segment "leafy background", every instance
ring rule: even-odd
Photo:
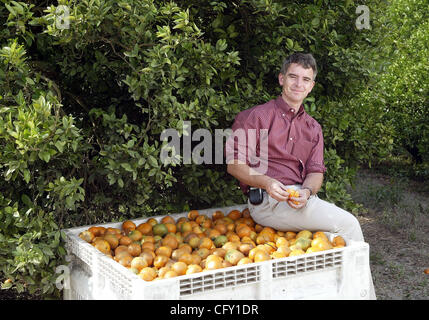
[[[328,169],[320,196],[358,215],[363,207],[352,200],[347,188],[352,184],[357,168],[395,159],[407,159],[402,169],[420,179],[426,179],[428,175],[428,23],[427,1],[364,1],[370,11],[370,30],[356,28],[356,7],[363,3],[350,0],[281,1],[267,0],[221,1],[163,1],[145,0],[37,1],[25,2],[2,0],[0,7],[0,168],[0,269],[5,282],[2,287],[47,297],[58,297],[60,293],[55,287],[55,267],[65,262],[64,240],[61,229],[79,225],[123,220],[131,218],[180,212],[195,208],[222,206],[245,202],[236,180],[227,174],[225,165],[161,164],[160,153],[164,143],[159,137],[164,129],[172,128],[182,132],[184,121],[190,121],[193,131],[199,128],[214,130],[229,128],[237,112],[272,98],[280,93],[276,78],[284,57],[295,51],[312,52],[318,63],[319,72],[315,89],[305,102],[306,110],[323,125],[325,140],[325,158]],[[68,8],[68,20],[61,20],[61,6]]]

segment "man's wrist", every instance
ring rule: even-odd
[[[302,187],[302,189],[307,189],[309,192],[309,197],[308,195],[307,200],[314,194],[313,191],[310,187]]]

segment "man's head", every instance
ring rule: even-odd
[[[314,86],[315,82],[314,80],[317,73],[317,68],[315,59],[311,54],[295,53],[285,59],[278,77],[279,83],[282,87],[282,96],[284,100],[296,110],[297,110]]]
[[[311,68],[313,71],[313,79],[311,80],[315,80],[317,73],[317,66],[315,58],[311,54],[297,53],[293,53],[293,54],[284,59],[280,73],[284,74],[285,75],[288,70],[289,66],[294,63],[299,65],[304,68],[307,69]]]

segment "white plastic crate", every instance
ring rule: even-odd
[[[146,282],[118,263],[100,252],[88,243],[77,237],[81,231],[87,230],[90,225],[66,230],[68,252],[72,256],[70,278],[70,288],[64,290],[64,299],[70,300],[79,299],[150,299],[154,300],[171,299],[208,299],[213,300],[244,299],[369,299],[370,276],[369,267],[369,247],[367,243],[346,240],[347,247],[339,248],[297,256],[277,259],[209,271],[167,279]],[[216,210],[221,210],[226,214],[234,209],[243,210],[247,205],[199,210],[200,214],[212,215]],[[105,227],[120,227],[122,223],[99,224]],[[138,225],[149,218],[132,220]],[[188,213],[171,214],[176,219]],[[154,217],[159,221],[163,216]],[[328,234],[331,238],[335,235]]]

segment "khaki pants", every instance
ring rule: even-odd
[[[279,202],[271,197],[266,193],[264,193],[264,199],[262,203],[258,205],[252,205],[249,201],[248,205],[250,213],[254,221],[259,224],[264,226],[268,226],[280,231],[295,231],[308,230],[313,232],[318,231],[323,231],[342,236],[345,240],[364,241],[363,234],[359,222],[354,215],[334,205],[315,196],[311,196],[305,207],[298,210],[290,207],[286,202]],[[371,274],[370,277],[370,299],[376,299],[375,292]],[[295,188],[298,186],[290,186]]]

